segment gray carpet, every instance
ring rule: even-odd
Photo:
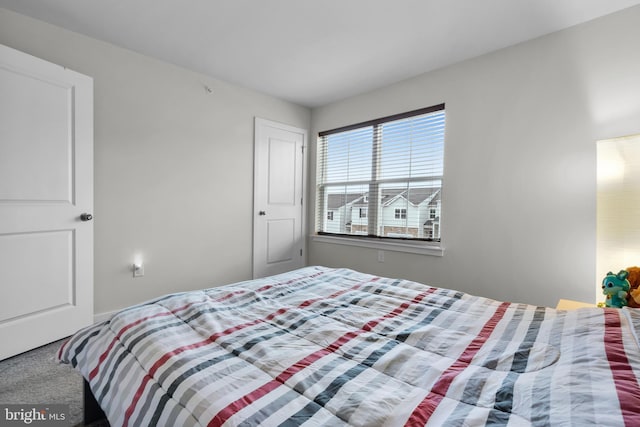
[[[0,361],[0,404],[69,404],[69,426],[86,426],[83,422],[83,384],[81,376],[69,366],[58,363],[56,357],[57,352],[63,341],[58,341],[31,351]],[[108,426],[107,421],[99,421],[90,424],[91,427],[99,427]]]

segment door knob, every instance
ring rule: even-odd
[[[266,215],[266,212],[264,211],[259,211],[259,215],[262,216]]]
[[[86,222],[87,221],[91,221],[93,218],[91,214],[87,213],[82,213],[80,217],[81,220]]]

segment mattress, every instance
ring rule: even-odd
[[[640,426],[640,353],[636,332],[640,327],[640,316],[636,309],[587,308],[567,311],[494,300],[405,280],[374,276],[347,269],[308,267],[290,273],[203,290],[169,295],[120,311],[109,320],[79,331],[60,348],[59,361],[70,364],[83,375],[112,426],[476,426],[488,425],[515,426]]]

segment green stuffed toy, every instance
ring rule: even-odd
[[[627,270],[622,270],[617,274],[613,274],[612,272],[608,272],[602,283],[603,293],[606,297],[605,304],[606,307],[613,307],[620,308],[627,305],[627,295],[630,289],[630,284],[627,278],[629,274]]]

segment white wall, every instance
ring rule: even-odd
[[[4,10],[0,8],[0,43],[94,77],[95,121],[95,313],[106,312],[170,292],[206,287],[250,278],[252,261],[253,149],[253,121],[256,116],[309,129],[310,113],[308,109],[192,72]],[[145,264],[145,277],[133,279],[130,267],[136,254],[142,254]],[[204,84],[213,89],[212,95],[205,92]]]
[[[445,180],[442,201],[442,235],[445,252],[443,257],[386,252],[384,263],[377,262],[377,251],[310,241],[309,263],[333,266],[348,266],[373,273],[407,278],[504,300],[554,306],[560,297],[595,302],[596,268],[596,140],[640,132],[640,58],[638,47],[640,36],[640,6],[557,33],[442,69],[379,90],[312,110],[312,133],[445,102],[446,114]],[[314,188],[312,169],[310,186]]]

